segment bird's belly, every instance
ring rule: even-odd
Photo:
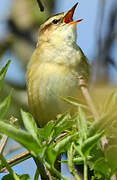
[[[33,113],[38,121],[38,125],[42,126],[48,122],[50,120],[51,120],[55,119],[57,114],[63,113],[72,109],[71,105],[61,99],[61,97],[67,97],[69,96],[78,97],[78,83],[77,74],[75,71],[71,70],[67,67],[62,66],[64,65],[48,64],[41,64],[35,73],[34,77],[31,77],[32,80],[28,80],[31,81],[29,89],[30,90],[29,97],[29,103]]]

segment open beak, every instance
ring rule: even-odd
[[[83,20],[84,19],[80,19],[75,21],[73,21],[74,10],[75,12],[76,7],[78,4],[77,2],[67,13],[64,17],[64,22],[67,24],[76,24]]]

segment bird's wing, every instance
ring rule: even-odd
[[[90,72],[90,63],[89,65],[88,60],[84,54],[80,47],[79,48],[80,57],[79,55],[80,59],[80,60],[78,64],[78,69],[79,75],[82,75],[87,83],[89,78]]]

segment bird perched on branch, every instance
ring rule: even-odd
[[[78,83],[78,75],[82,75],[87,81],[89,74],[89,66],[86,58],[79,46],[76,43],[76,26],[82,19],[77,20],[73,22],[73,15],[76,7],[78,3],[72,7],[69,11],[58,14],[51,17],[43,24],[42,24],[40,28],[38,41],[37,46],[32,56],[28,66],[27,73],[27,83],[28,99],[30,108],[37,122],[40,127],[44,126],[48,121],[56,119],[57,114],[65,113],[63,112],[67,111],[74,112],[74,107],[66,102],[65,102],[59,97],[66,97],[71,96],[79,99],[81,92]]]

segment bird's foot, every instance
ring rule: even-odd
[[[79,85],[79,86],[83,86],[88,87],[88,84],[87,84],[83,75],[78,75]]]

